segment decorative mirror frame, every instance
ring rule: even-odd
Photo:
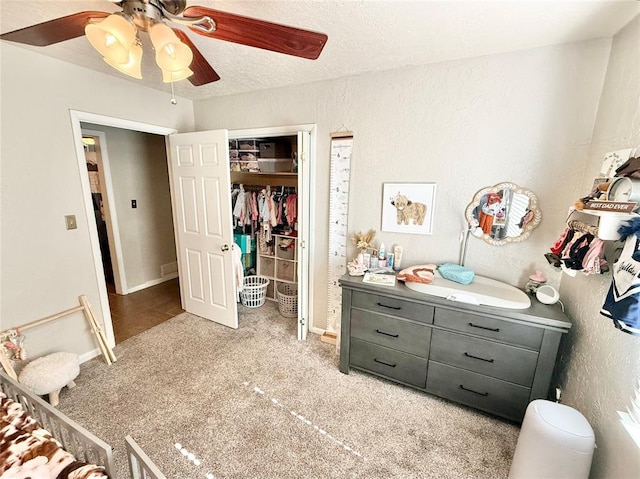
[[[502,239],[495,239],[480,230],[481,234],[477,235],[473,234],[475,236],[482,239],[486,242],[493,245],[501,245],[524,241],[539,224],[541,221],[542,215],[538,205],[538,201],[536,196],[533,192],[514,183],[508,182],[503,182],[490,187],[486,187],[478,191],[475,195],[471,203],[466,207],[465,216],[472,233],[478,232],[479,224],[478,219],[474,216],[473,212],[480,204],[482,197],[491,193],[497,193],[503,190],[510,190],[518,194],[524,194],[529,197],[529,208],[534,214],[533,219],[526,224],[521,234],[516,237],[506,237]]]

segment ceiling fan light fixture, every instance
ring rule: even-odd
[[[149,29],[149,34],[153,45],[156,51],[156,62],[163,71],[179,72],[188,68],[193,60],[193,53],[191,49],[180,40],[172,29],[166,25],[161,23],[157,23]]]
[[[171,83],[185,79],[187,79],[195,73],[191,69],[187,68],[179,71],[168,71],[163,69],[162,72],[163,83]]]
[[[129,50],[136,40],[136,35],[137,31],[131,21],[121,14],[117,13],[108,16],[103,20],[97,23],[89,23],[85,28],[85,33],[87,38],[91,44],[104,58],[117,63],[127,63],[129,59]]]
[[[105,57],[104,58],[105,62],[114,68],[125,74],[137,79],[142,79],[141,65],[143,52],[142,45],[136,41],[129,50],[129,57],[127,63],[121,63],[115,62]]]

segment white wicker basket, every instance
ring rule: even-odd
[[[265,302],[267,288],[270,282],[269,278],[257,275],[243,277],[243,288],[240,294],[241,304],[250,308],[256,308],[262,306]]]
[[[278,284],[277,292],[278,308],[281,315],[288,318],[295,318],[298,316],[297,299],[298,298],[297,285],[285,283]]]

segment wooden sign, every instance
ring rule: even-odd
[[[601,211],[612,212],[625,213],[629,213],[633,212],[637,205],[637,202],[626,202],[604,201],[590,200],[592,201],[588,201],[584,209],[588,210]]]

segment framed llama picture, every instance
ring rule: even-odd
[[[383,183],[383,203],[381,232],[392,232],[428,235],[432,234],[436,187],[436,183]]]

